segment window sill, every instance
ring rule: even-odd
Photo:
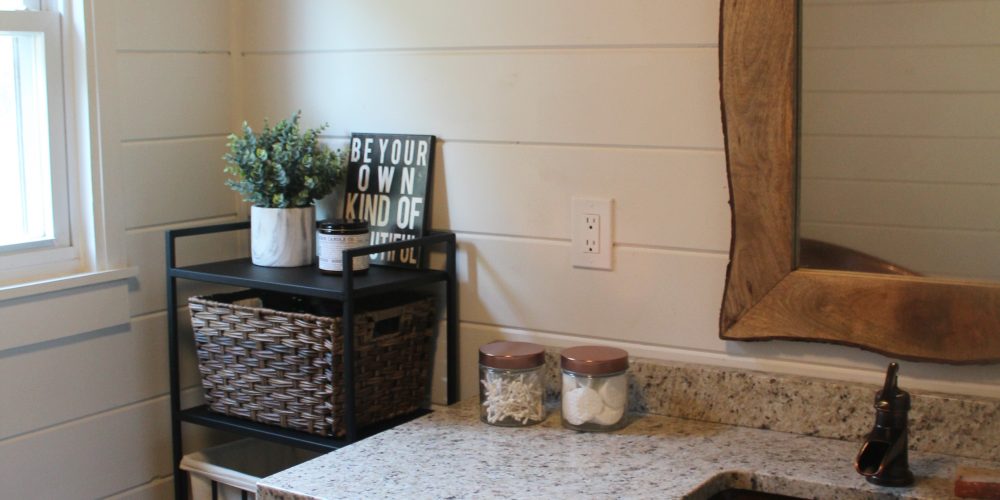
[[[29,282],[0,286],[0,302],[15,299],[68,290],[81,287],[90,286],[131,278],[137,276],[139,270],[134,267],[82,273]]]

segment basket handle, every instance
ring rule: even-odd
[[[373,321],[373,325],[370,331],[372,338],[376,339],[387,336],[399,334],[401,332],[409,330],[412,322],[412,314],[408,313],[407,306],[398,306],[374,311],[368,314]]]

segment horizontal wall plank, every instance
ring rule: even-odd
[[[108,497],[108,500],[162,500],[169,499],[174,497],[173,488],[173,476],[154,480],[150,482],[115,495]]]
[[[133,143],[123,144],[121,150],[121,167],[125,189],[125,203],[130,209],[126,216],[127,227],[132,228],[204,218],[227,216],[235,216],[238,197],[223,183],[230,177],[222,171],[226,163],[220,158],[227,151],[225,137]]]
[[[150,380],[153,394],[169,393],[169,373],[168,354],[169,344],[166,311],[133,319],[132,324],[132,330],[138,334],[150,337],[149,342],[157,342],[157,348],[163,351],[161,364],[146,363],[152,365],[146,368],[154,375]],[[199,388],[195,392],[199,391],[201,382],[196,351],[196,347],[191,326],[190,315],[187,307],[180,307],[177,312],[178,328],[178,340],[180,363],[180,386],[187,388]]]
[[[0,421],[0,439],[42,428],[164,394],[169,391],[167,355],[166,317],[163,313],[134,320],[131,328],[74,339],[52,346],[0,354],[0,391],[9,402]],[[191,333],[186,310],[181,315],[182,386],[188,387],[199,383]]]
[[[165,234],[163,229],[151,229],[129,232],[126,236],[126,247],[130,265],[139,268],[139,274],[129,291],[129,304],[132,316],[164,310],[166,306],[166,291]],[[177,263],[181,266],[237,258],[242,256],[239,249],[240,239],[247,240],[246,231],[182,238],[177,240]],[[220,291],[227,289],[220,286],[186,280],[178,280],[178,305],[184,304],[189,296]]]
[[[803,10],[803,47],[909,46],[997,45],[1000,41],[1000,32],[996,28],[1000,18],[1000,3],[988,1],[940,2],[875,2],[867,3],[847,2],[820,4],[808,4]]]
[[[802,79],[801,88],[805,91],[907,91],[1000,92],[1000,64],[995,63],[1000,59],[1000,47],[976,47],[871,48],[851,50],[827,49],[805,49],[802,56]]]
[[[227,134],[230,128],[231,112],[230,94],[233,84],[229,56],[224,54],[126,53],[118,55],[118,96],[121,113],[121,131],[123,140],[130,140]]]
[[[116,46],[119,50],[229,51],[229,0],[171,0],[167,2],[160,0],[114,0],[113,6],[116,10]]]
[[[267,0],[242,1],[245,51],[297,51],[453,47],[570,46],[682,44],[716,44],[718,39],[718,5],[700,0],[686,0],[609,2],[598,0],[511,0],[500,2],[469,2],[461,0],[359,2],[319,0],[301,0],[294,2],[275,2]]]
[[[728,257],[723,255],[628,248],[614,248],[614,272],[571,268],[569,243],[466,235],[460,235],[459,266],[461,317],[464,321],[659,345],[670,345],[674,337],[688,335],[717,335],[719,312]]]
[[[996,126],[996,117],[1000,115],[1000,98],[995,94],[932,94],[920,93],[894,94],[872,93],[803,93],[802,98],[801,134],[806,135],[820,135],[831,134],[861,136],[922,136],[960,138],[1000,138],[1000,130]]]
[[[254,125],[266,118],[278,119],[300,109],[307,110],[302,122],[309,126],[328,121],[333,135],[365,130],[434,134],[442,138],[513,142],[634,145],[722,149],[722,133],[719,110],[717,49],[618,49],[575,51],[564,50],[391,53],[339,53],[251,56],[245,57],[245,101],[256,105],[246,111]]]
[[[1000,230],[1000,219],[996,215],[1000,210],[1000,185],[978,185],[926,184],[804,179],[801,184],[800,219],[805,222],[829,222],[945,229]]]
[[[0,302],[0,353],[6,350],[90,332],[128,325],[128,284],[123,280],[106,283]]]
[[[727,180],[725,174],[725,158],[723,152],[487,144],[444,141],[439,148],[435,167],[432,214],[434,227],[469,232],[570,239],[570,199],[576,195],[614,198],[614,239],[617,243],[705,249],[728,251],[730,237]]]
[[[0,442],[0,462],[5,464],[0,470],[0,484],[4,484],[4,495],[10,498],[98,498],[147,482],[155,477],[170,473],[170,415],[166,398],[159,399],[116,410],[43,431]]]
[[[100,498],[135,488],[172,474],[169,399],[166,395],[0,442],[0,484],[4,485],[4,496],[11,498]],[[185,453],[224,442],[230,437],[210,429],[197,426],[185,426]]]
[[[815,224],[803,222],[800,230],[803,237],[826,241],[862,251],[927,275],[954,278],[1000,281],[1000,232],[976,232],[884,227],[859,226],[843,224]]]
[[[460,323],[459,357],[459,389],[460,399],[464,400],[478,396],[479,387],[478,366],[478,351],[479,347],[488,343],[499,340],[531,340],[525,339],[508,339],[496,328],[490,328],[468,323]],[[443,335],[439,335],[439,339],[434,368],[435,379],[432,388],[432,402],[439,404],[446,404],[446,396],[445,357]]]
[[[988,183],[1000,184],[1000,169],[996,168],[996,159],[1000,157],[1000,139],[917,138],[806,136],[801,138],[801,174],[803,178],[890,180],[907,180],[915,182]]]

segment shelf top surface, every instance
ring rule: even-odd
[[[289,268],[266,267],[253,265],[249,259],[245,258],[197,265],[173,268],[170,274],[176,277],[262,289],[332,298],[343,298],[345,280],[341,276],[323,275],[316,266],[308,266]],[[446,272],[438,270],[427,270],[405,269],[373,265],[364,274],[354,274],[354,293],[359,296],[397,288],[448,280]]]

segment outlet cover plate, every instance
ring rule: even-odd
[[[571,260],[573,267],[608,270],[612,270],[613,226],[612,198],[605,198],[573,197],[571,201],[571,219],[570,223],[572,240],[571,251]],[[589,244],[596,238],[596,245]],[[594,217],[598,218],[595,225]]]

